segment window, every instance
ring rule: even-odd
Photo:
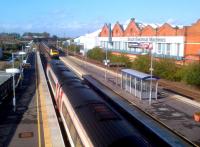
[[[75,128],[73,124],[71,124],[70,131],[71,136],[74,142],[76,142],[77,133]]]
[[[158,51],[157,49],[158,54],[161,54],[161,43],[158,43]]]
[[[103,41],[101,41],[100,44],[101,47],[103,47]]]
[[[126,42],[124,42],[124,50],[127,50],[128,43]]]
[[[65,119],[65,121],[68,127],[70,127],[71,122],[72,123],[69,115],[67,109],[65,105],[63,105],[62,110],[63,115]]]
[[[116,42],[114,40],[113,44],[113,48],[115,51],[116,47]]]
[[[120,49],[120,42],[118,41],[116,41],[116,49]]]
[[[83,145],[79,137],[77,137],[76,146],[77,147],[83,147]]]
[[[177,46],[177,56],[179,57],[180,45],[180,43],[178,43]]]
[[[62,110],[62,111],[64,118],[65,122],[67,125],[69,129],[72,139],[74,143],[74,145],[75,143],[77,147],[83,147],[83,145],[79,136],[75,128],[74,124],[73,124],[71,119],[68,113],[67,109],[65,105],[63,105]]]
[[[167,47],[166,52],[167,55],[170,55],[170,45],[171,47],[170,43],[167,43]]]
[[[56,88],[56,84],[54,80],[50,71],[48,72],[49,74],[50,81],[53,87],[54,92]]]
[[[165,44],[164,43],[162,44],[161,45],[162,54],[165,54]]]

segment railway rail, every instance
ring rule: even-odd
[[[50,61],[51,59],[52,58],[48,58],[47,56],[47,60]],[[78,56],[78,57],[82,59],[81,56]],[[162,143],[164,142],[159,142]],[[103,66],[102,64],[101,66]],[[154,137],[154,139],[155,139],[155,138]]]
[[[194,90],[191,88],[189,88],[185,86],[178,84],[177,83],[168,81],[162,79],[160,80],[159,81],[159,85],[161,86],[166,90],[182,95],[190,99],[195,100],[199,102],[200,102],[200,89],[199,91],[195,90]]]
[[[199,90],[185,86],[181,84],[174,82],[169,81],[162,79],[159,80],[159,85],[163,87],[163,89],[168,90],[166,91],[170,91],[172,92],[186,97],[192,100],[194,100],[200,102],[200,88]],[[82,59],[86,61],[87,62],[89,62],[97,65],[101,67],[105,67],[105,65],[103,65],[103,63],[98,62],[94,60],[89,59],[85,60],[81,55],[75,54],[71,52],[69,52],[69,55],[72,55],[80,59]],[[117,69],[112,67],[113,68],[109,68],[109,70],[111,70],[115,72],[118,70],[118,72],[120,68]]]
[[[117,108],[117,110],[120,110],[122,108]],[[124,116],[126,116],[126,112],[125,114],[123,113]],[[136,124],[135,120],[133,124]],[[183,137],[178,135],[180,138],[181,138]],[[140,128],[142,129],[143,128],[144,130],[145,127]],[[82,78],[85,79],[85,77]],[[187,139],[186,143],[188,141]],[[78,57],[80,58],[81,56]],[[169,127],[168,129],[170,130]],[[172,129],[171,131],[173,132]],[[114,105],[113,107],[115,107]],[[138,126],[140,126],[139,124]],[[158,138],[157,140],[159,140]],[[185,140],[184,138],[183,140]],[[81,58],[81,59],[82,59],[83,58]],[[98,90],[97,89],[97,91],[98,91]],[[103,95],[104,95],[104,94],[103,93]],[[104,97],[105,99],[105,96]],[[109,102],[110,102],[110,101],[109,100]],[[162,131],[161,130],[161,132],[162,132]],[[177,135],[176,133],[175,134]],[[189,142],[190,142],[190,141],[189,140]],[[192,144],[192,143],[191,142],[191,144]],[[194,146],[195,146],[195,145],[194,144]]]

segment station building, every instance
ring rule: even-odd
[[[125,27],[118,22],[111,28],[111,24],[105,24],[101,30],[99,34],[98,40],[101,47],[110,51],[115,54],[126,53],[129,57],[133,58],[138,55],[142,55],[149,52],[149,49],[144,49],[136,44],[143,44],[148,43],[152,45],[152,53],[154,57],[163,58],[173,58],[179,61],[189,62],[194,61],[200,61],[200,19],[195,23],[188,26],[173,26],[165,22],[163,25],[146,25],[136,22],[135,19],[131,19],[128,25]]]

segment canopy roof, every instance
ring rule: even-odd
[[[148,74],[134,70],[130,69],[122,69],[122,72],[125,73],[126,73],[134,77],[136,77],[143,80],[151,80],[151,75],[149,74]],[[159,78],[155,76],[152,75],[152,81],[153,80],[158,80]]]

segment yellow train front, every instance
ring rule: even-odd
[[[49,56],[50,54],[51,58],[58,59],[59,57],[59,52],[56,48],[52,47],[50,47],[50,49]]]

